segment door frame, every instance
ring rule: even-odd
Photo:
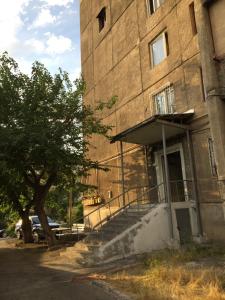
[[[180,240],[179,236],[179,232],[177,228],[176,209],[188,208],[189,210],[190,222],[191,226],[192,234],[193,237],[197,235],[196,211],[196,204],[188,198],[187,188],[187,184],[185,180],[187,179],[186,175],[186,171],[184,155],[183,147],[182,143],[177,143],[171,146],[170,146],[166,149],[166,153],[168,154],[180,151],[181,164],[182,170],[182,174],[184,182],[185,201],[177,202],[173,202],[171,203],[172,213],[173,227],[174,235],[175,239]],[[163,174],[162,161],[161,157],[163,157],[163,149],[161,150],[155,151],[154,155],[155,157],[155,164],[157,179],[157,184],[163,183]],[[165,200],[165,196],[164,187],[160,184],[159,189],[160,194],[164,196]]]
[[[178,143],[171,146],[167,147],[166,152],[168,154],[179,152],[180,154],[181,161],[182,175],[184,183],[185,201],[185,202],[189,200],[188,197],[186,179],[186,170],[184,156],[183,148],[182,143]],[[157,180],[157,184],[160,186],[160,193],[162,196],[164,200],[165,198],[164,186],[160,185],[164,182],[163,173],[162,159],[163,155],[163,149],[161,150],[155,151],[154,156],[155,154],[155,164]],[[183,202],[174,202],[174,203],[170,203],[174,206],[175,203],[181,203]]]

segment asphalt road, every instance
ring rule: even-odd
[[[59,258],[51,253],[47,253],[45,249],[39,249],[35,248],[29,249],[21,249],[14,246],[14,243],[0,238],[0,300],[65,300],[115,300],[115,297],[100,287],[96,285],[90,280],[83,279],[79,278],[79,274],[75,274],[76,270],[73,270],[65,266],[64,263],[59,261]]]

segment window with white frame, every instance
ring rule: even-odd
[[[169,85],[171,86],[168,86],[153,96],[154,105],[155,109],[155,114],[171,114],[175,112],[175,101],[174,90],[173,85]]]
[[[148,11],[150,15],[154,13],[164,2],[164,0],[147,0],[147,3]]]
[[[151,62],[151,66],[153,67],[157,65],[163,61],[169,54],[168,36],[167,32],[163,32],[155,38],[149,45],[150,50]]]

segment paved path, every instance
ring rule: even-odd
[[[68,300],[113,300],[117,299],[101,288],[93,284],[93,282],[89,280],[82,280],[75,275],[76,270],[65,266],[63,262],[59,262],[59,258],[51,253],[46,253],[46,249],[20,249],[15,247],[14,243],[1,239],[0,240],[0,299],[3,300]]]

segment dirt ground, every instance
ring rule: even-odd
[[[119,298],[104,289],[93,281],[84,279],[82,272],[78,271],[74,265],[68,264],[60,259],[58,251],[46,251],[47,248],[31,246],[27,248],[19,247],[15,247],[15,240],[8,240],[0,239],[0,299],[3,300],[54,300],[68,300],[72,299],[77,300],[114,300]]]

